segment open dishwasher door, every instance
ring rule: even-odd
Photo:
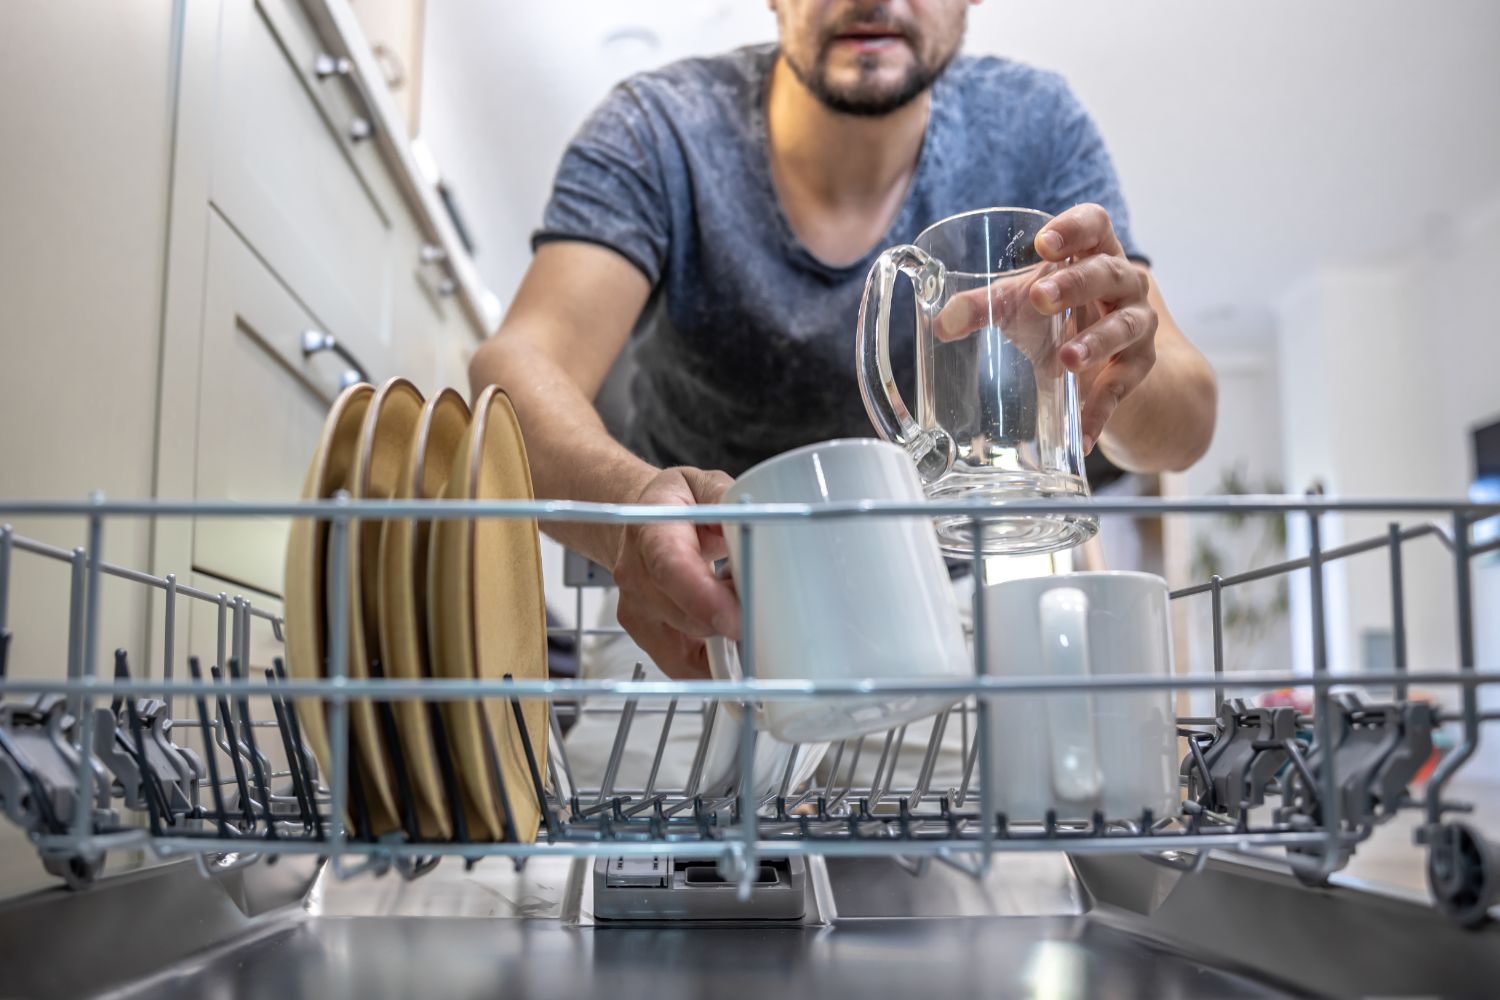
[[[32,997],[106,995],[120,997],[543,997],[594,996],[680,998],[783,995],[884,997],[939,996],[1023,996],[1281,997],[1300,992],[1267,977],[1200,960],[1085,913],[1085,898],[1062,855],[1001,858],[987,878],[977,881],[944,865],[914,866],[887,859],[809,859],[804,913],[796,919],[644,920],[605,922],[594,919],[590,860],[533,859],[518,873],[511,864],[493,862],[468,872],[452,862],[415,881],[367,877],[341,881],[326,875],[310,893],[268,913],[247,914],[234,905],[235,887],[202,877],[191,863],[177,864],[100,883],[83,895],[55,889],[0,910],[0,938],[27,951],[0,966],[0,993]],[[240,880],[287,880],[275,867],[259,863],[238,874]]]
[[[1308,889],[1286,873],[1215,859],[1195,874],[1180,874],[1139,857],[1038,854],[999,856],[989,875],[977,880],[946,865],[863,858],[808,860],[805,911],[796,919],[744,919],[603,921],[596,919],[591,860],[533,859],[520,871],[494,861],[469,871],[451,861],[415,881],[367,876],[341,881],[326,872],[309,894],[299,897],[295,866],[255,863],[228,880],[206,878],[189,862],[103,881],[84,894],[52,889],[0,909],[0,934],[10,958],[0,968],[0,993],[32,997],[488,997],[610,996],[668,998],[791,995],[828,997],[995,996],[1093,997],[1480,996],[1500,973],[1500,930],[1463,931],[1424,905],[1348,888]],[[281,907],[247,912],[236,903],[249,895]]]

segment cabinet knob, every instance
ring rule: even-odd
[[[338,57],[325,53],[319,53],[315,58],[313,66],[314,75],[320,80],[326,79],[333,76],[348,76],[352,71],[352,65],[349,59],[342,57]]]
[[[323,331],[308,328],[302,332],[301,346],[304,358],[309,358],[318,353],[331,352],[345,362],[348,367],[340,374],[340,389],[363,382],[372,383],[373,379],[364,367],[347,347],[339,343],[335,337]]]

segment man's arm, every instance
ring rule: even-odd
[[[537,497],[611,503],[686,505],[717,502],[731,481],[725,473],[686,468],[659,470],[632,454],[609,435],[593,406],[593,398],[624,346],[651,292],[647,279],[633,264],[611,250],[575,240],[541,245],[498,332],[477,351],[468,372],[474,393],[491,384],[503,386],[513,401],[525,439]],[[709,562],[726,554],[721,531],[680,522],[631,526],[548,523],[548,534],[613,571],[620,593],[618,620],[667,674],[684,678],[708,673],[703,638],[716,634],[739,637],[738,601],[729,585],[714,578]]]
[[[491,384],[502,386],[513,400],[526,442],[537,497],[613,503],[633,502],[658,470],[632,454],[609,434],[591,402],[618,358],[651,292],[641,272],[611,250],[581,242],[553,242],[540,246],[497,333],[477,350],[468,369],[474,393]],[[619,549],[619,526],[551,523],[546,530],[560,541],[606,567],[612,566]]]
[[[1135,265],[1149,283],[1148,300],[1158,319],[1154,345],[1155,363],[1134,391],[1121,398],[1099,437],[1099,444],[1113,463],[1131,472],[1183,471],[1203,456],[1212,440],[1217,410],[1217,383],[1209,363],[1176,324],[1148,268]]]

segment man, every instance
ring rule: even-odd
[[[1060,360],[1079,376],[1084,441],[1127,470],[1182,470],[1204,453],[1213,431],[1216,393],[1212,372],[1176,326],[1130,237],[1126,210],[1109,157],[1092,122],[1059,78],[1006,60],[958,56],[970,0],[772,0],[780,44],[678,63],[621,83],[586,123],[563,157],[529,270],[500,329],[473,359],[474,389],[494,382],[508,388],[522,422],[538,496],[607,502],[691,505],[716,502],[735,475],[762,459],[808,441],[872,433],[856,387],[853,340],[863,280],[875,254],[953,213],[997,205],[1030,206],[1058,216],[1036,239],[1041,254],[1066,266],[1032,292],[1039,308],[1082,316]],[[738,634],[737,599],[708,563],[724,554],[721,534],[689,525],[612,526],[556,525],[548,529],[566,544],[612,569],[619,587],[618,620],[661,670],[676,678],[705,675],[704,636]],[[633,424],[623,444],[609,435],[591,402],[643,314]],[[913,348],[892,338],[895,368],[911,371]]]

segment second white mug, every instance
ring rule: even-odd
[[[991,698],[991,773],[996,784],[995,807],[1012,822],[1043,822],[1049,811],[1062,821],[1088,821],[1099,811],[1110,821],[1140,820],[1147,809],[1156,820],[1177,813],[1179,798],[1176,757],[1176,722],[1170,691],[1164,689],[998,695]],[[1089,572],[1006,581],[989,585],[985,595],[987,663],[993,676],[1097,678],[1130,674],[1167,678],[1173,671],[1167,583],[1158,576],[1134,572]]]

